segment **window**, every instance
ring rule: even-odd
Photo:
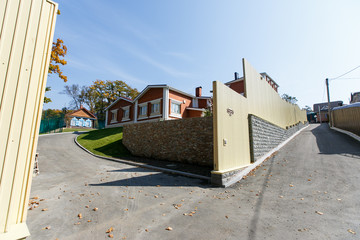
[[[145,104],[144,106],[140,106],[139,115],[140,116],[147,116],[147,107]]]
[[[158,113],[160,113],[160,103],[155,103],[151,104],[151,114]]]
[[[176,102],[173,102],[172,100],[171,105],[171,113],[178,114],[180,115],[181,113],[181,104]]]
[[[117,111],[119,110],[115,109],[117,110],[111,110],[111,123],[114,122],[118,121],[117,120]]]
[[[129,109],[125,109],[123,113],[123,118],[129,118]]]

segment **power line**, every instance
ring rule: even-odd
[[[332,80],[330,81],[338,79],[343,76],[359,68],[360,68],[360,65],[358,66],[343,74],[335,78],[329,78],[329,80]]]

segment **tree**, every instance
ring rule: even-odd
[[[60,65],[65,65],[68,63],[63,59],[67,53],[67,48],[64,44],[63,40],[59,38],[58,38],[56,42],[53,42],[52,47],[52,51],[51,51],[49,67],[48,72],[50,74],[57,74],[61,80],[62,79],[65,82],[67,82],[67,76],[64,75],[60,68]],[[51,102],[51,98],[44,97],[44,103],[48,103]],[[52,89],[48,86],[45,90],[45,92],[49,91]],[[57,14],[60,15],[60,11],[58,9]]]
[[[64,89],[62,93],[61,91],[61,94],[65,94],[69,96],[72,100],[70,104],[71,108],[75,109],[79,109],[81,105],[85,103],[85,97],[83,93],[82,95],[83,90],[84,92],[86,88],[85,86],[80,87],[78,84],[74,84],[69,86],[68,85],[64,86]]]
[[[95,111],[99,120],[105,120],[105,108],[111,104],[114,101],[120,97],[135,98],[139,93],[136,88],[132,88],[124,82],[119,80],[111,81],[96,80],[88,89],[85,94],[86,98],[87,98],[86,102],[91,102],[92,106],[88,103],[87,105]]]
[[[299,101],[295,98],[297,97],[293,97],[287,94],[284,94],[280,97],[290,103],[295,104],[297,103],[295,102]]]
[[[308,112],[312,112],[312,108],[310,106],[306,105],[305,105],[304,109]]]

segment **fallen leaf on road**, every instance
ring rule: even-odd
[[[91,220],[87,220],[87,222],[91,222]]]
[[[35,200],[40,198],[37,196],[36,196],[31,199],[35,199]]]
[[[230,217],[226,216],[224,217],[228,219]]]
[[[94,211],[98,211],[98,208],[96,207],[92,210]]]
[[[47,226],[43,228],[42,229],[42,230],[46,229],[47,230],[51,229],[51,226]]]
[[[311,179],[308,179],[308,181],[311,181]]]
[[[129,199],[135,199],[135,197],[129,197]]]
[[[155,186],[158,187],[160,187],[160,185]]]
[[[46,208],[42,209],[42,211],[49,211],[47,210],[49,209]]]
[[[299,199],[302,200],[304,200],[304,198]]]
[[[158,196],[156,195],[154,195],[154,198],[158,198]]]
[[[113,238],[114,237],[113,234],[109,234],[108,236],[109,238]]]
[[[125,209],[124,210],[124,211],[128,211],[128,208],[127,208]]]
[[[79,219],[82,219],[82,214],[80,212],[78,215]]]
[[[314,212],[320,215],[323,215],[323,213],[319,211],[316,211]]]
[[[147,232],[149,232],[149,230],[147,229],[144,230]]]
[[[291,184],[288,186],[293,187],[295,186]]]
[[[279,198],[283,198],[283,196],[279,196]]]
[[[167,227],[166,230],[171,231],[174,229],[171,227]]]
[[[86,205],[85,208],[89,208],[89,205]]]
[[[113,227],[110,227],[106,232],[106,233],[110,233],[114,230]]]
[[[355,235],[357,233],[351,229],[348,229],[348,232]]]
[[[336,199],[339,201],[343,200],[339,198],[340,199]]]
[[[80,225],[82,223],[78,222],[76,223],[73,224],[75,225]]]

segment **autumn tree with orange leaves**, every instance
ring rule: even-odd
[[[61,65],[65,65],[68,63],[67,62],[64,58],[67,53],[67,48],[64,44],[63,40],[59,38],[58,38],[56,42],[53,42],[52,47],[48,72],[50,74],[57,74],[61,80],[62,79],[65,82],[67,82],[67,76],[64,75],[60,68]],[[46,103],[51,102],[51,98],[44,97],[44,103]],[[45,92],[46,90],[46,92],[51,90],[51,87],[46,87]],[[60,15],[60,11],[58,10],[57,14]]]

